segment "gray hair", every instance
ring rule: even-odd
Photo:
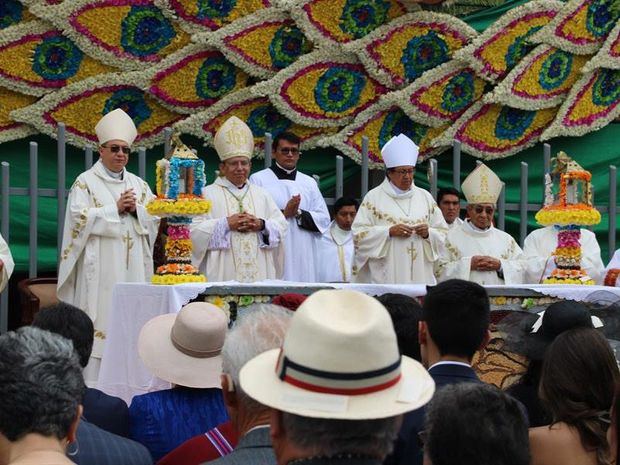
[[[288,413],[282,411],[282,423],[288,440],[296,446],[311,451],[312,454],[330,457],[345,454],[363,455],[377,458],[382,461],[391,451],[401,425],[401,416],[364,420],[341,420],[304,417]]]
[[[245,312],[238,317],[231,330],[227,334],[222,350],[222,366],[223,372],[229,374],[234,383],[240,399],[248,409],[265,409],[247,396],[241,389],[239,379],[239,373],[244,364],[256,356],[266,351],[281,347],[293,313],[281,306],[269,304],[256,304],[247,308]]]
[[[51,332],[33,327],[26,327],[13,332],[7,332],[0,337],[0,433],[13,442],[30,433],[36,433],[61,439],[66,436],[75,418],[85,390],[81,367],[71,341]]]

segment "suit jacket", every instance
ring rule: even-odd
[[[79,465],[152,465],[153,461],[148,450],[142,445],[136,442],[120,436],[115,435],[96,426],[82,419],[78,425],[77,434],[77,454],[68,457],[74,462]],[[70,445],[68,450],[70,453],[74,446]]]
[[[214,461],[208,462],[209,465],[277,465],[276,458],[272,446],[270,435],[270,430],[268,426],[264,426],[251,430],[242,437],[237,446],[233,452]]]
[[[404,415],[402,426],[394,446],[394,451],[385,460],[385,465],[422,465],[423,459],[423,450],[418,439],[418,433],[423,430],[425,419],[425,406]],[[441,387],[451,384],[456,384],[466,382],[481,383],[472,368],[457,364],[447,363],[434,366],[429,369],[429,373],[435,382],[437,392]]]
[[[120,398],[108,395],[100,390],[91,388],[87,388],[82,403],[84,409],[83,416],[87,421],[109,432],[125,437],[129,437],[129,413],[127,404]]]

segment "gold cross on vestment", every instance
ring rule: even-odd
[[[126,251],[126,268],[128,271],[129,265],[129,261],[130,251],[134,244],[134,242],[130,235],[128,231],[127,231],[126,235],[122,238],[123,242],[125,243],[127,248]]]
[[[413,280],[414,276],[414,264],[415,260],[417,257],[417,249],[413,246],[412,242],[411,246],[406,249],[409,254],[411,257],[411,277]]]

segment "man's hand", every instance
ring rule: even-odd
[[[300,193],[291,197],[291,198],[287,203],[283,211],[285,218],[291,218],[296,216],[298,211],[301,199]]]
[[[393,226],[389,230],[389,236],[392,237],[405,237],[403,238],[410,237],[414,232],[414,228],[410,226],[403,224],[398,224]]]
[[[429,236],[429,228],[428,224],[421,224],[413,226],[413,231],[418,235],[424,239],[427,239]]]
[[[470,268],[475,271],[498,271],[501,267],[501,261],[492,257],[488,256],[472,256]]]
[[[136,208],[136,197],[134,193],[133,189],[128,189],[122,193],[117,203],[117,208],[119,214],[126,212],[135,212]]]
[[[242,224],[246,215],[247,214],[241,213],[237,213],[227,217],[227,220],[230,230],[235,231],[239,231],[239,228],[242,227]]]
[[[242,219],[240,227],[239,232],[258,232],[262,230],[264,226],[262,220],[250,214],[243,214],[246,216]]]

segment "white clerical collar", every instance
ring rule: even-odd
[[[229,189],[230,190],[237,191],[241,191],[245,189],[248,185],[247,181],[246,183],[245,183],[240,187],[237,186],[224,177],[220,177],[222,178],[218,178],[217,183]]]
[[[473,224],[470,220],[471,219],[467,219],[465,222],[465,223],[472,231],[480,233],[485,233],[491,230],[493,226],[492,225],[485,229],[478,228],[478,227]]]
[[[394,185],[390,180],[389,183],[392,188],[397,195],[403,195],[408,194],[411,190],[411,188],[407,190],[403,190]],[[412,186],[413,188],[413,183]]]
[[[110,170],[101,162],[101,166],[102,166],[106,174],[112,178],[118,180],[123,180],[124,168],[119,172],[114,172]]]
[[[336,221],[333,221],[331,228],[331,232],[334,240],[339,244],[346,242],[350,238],[352,233],[351,230],[347,231],[339,227]]]
[[[280,163],[275,162],[276,166],[287,174],[289,175],[296,171],[298,169],[296,168],[295,168],[291,170],[286,169],[279,164]]]

